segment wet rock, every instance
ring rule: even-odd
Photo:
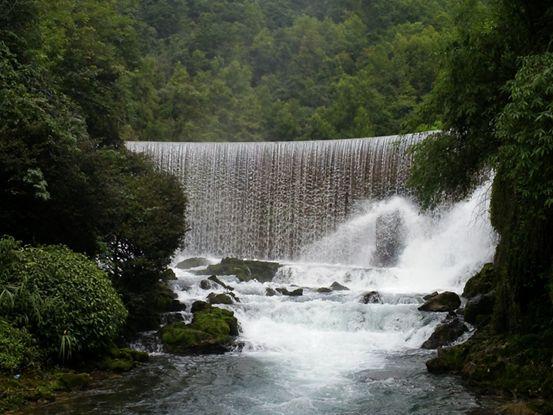
[[[380,294],[376,291],[371,291],[362,295],[361,302],[364,304],[378,304],[378,303],[382,304],[383,302]]]
[[[321,287],[316,290],[319,293],[331,293],[332,291],[332,289],[325,287]]]
[[[283,295],[288,296],[302,296],[303,294],[303,290],[304,289],[300,288],[290,291],[288,289],[284,288],[276,288],[276,291]]]
[[[387,267],[395,265],[404,247],[403,239],[404,229],[403,221],[399,210],[386,214],[381,215],[376,219],[375,228],[375,251],[373,255],[372,262],[375,266],[383,267]]]
[[[207,298],[208,302],[213,305],[214,304],[222,304],[229,305],[233,304],[233,300],[230,295],[222,293],[218,294],[214,293],[210,293]]]
[[[208,305],[208,307],[194,313],[193,319],[190,324],[181,323],[176,323],[166,326],[161,329],[160,333],[164,348],[168,352],[178,354],[186,354],[223,353],[229,350],[233,346],[234,337],[238,335],[238,322],[231,311],[226,310]]]
[[[89,386],[92,381],[90,374],[86,373],[60,373],[57,380],[60,388],[68,391],[78,389],[84,389]]]
[[[466,322],[478,326],[484,325],[492,314],[495,302],[495,294],[493,291],[486,294],[479,294],[469,300],[466,304],[464,310],[464,317]]]
[[[192,304],[191,311],[193,313],[204,310],[210,307],[210,306],[211,305],[204,301],[203,301],[200,300],[196,301]]]
[[[184,321],[184,319],[183,315],[179,312],[174,312],[172,313],[166,313],[162,315],[162,321],[166,324],[172,324],[172,323]]]
[[[425,349],[435,349],[447,345],[456,340],[469,329],[465,325],[457,316],[451,317],[449,316],[444,322],[437,326],[435,330],[432,334],[429,339],[424,342],[421,347]]]
[[[421,311],[440,312],[444,312],[453,311],[458,308],[461,304],[461,300],[457,294],[453,292],[446,291],[432,297],[426,301],[423,305],[418,308]]]
[[[200,288],[205,290],[209,290],[212,289],[212,284],[209,280],[205,279],[200,281]]]
[[[118,372],[123,372],[128,371],[149,359],[148,353],[138,351],[128,348],[120,348],[114,347],[109,350],[108,355],[103,358],[98,365],[100,369]]]
[[[207,279],[219,285],[227,290],[232,291],[234,290],[234,288],[226,284],[222,281],[215,275],[212,275]]]
[[[422,297],[424,301],[425,300],[426,301],[432,298],[437,295],[438,295],[438,292],[436,291],[434,292],[429,294]]]
[[[277,295],[276,291],[273,289],[269,287],[267,289],[266,287],[265,294],[267,296],[273,296]]]
[[[220,264],[209,265],[206,270],[201,272],[201,274],[230,275],[234,275],[242,282],[246,282],[254,279],[263,283],[272,281],[278,270],[280,264],[273,262],[247,260],[243,260],[234,258],[224,258]]]
[[[330,286],[330,288],[334,291],[340,291],[349,290],[349,288],[335,281]]]
[[[170,303],[168,309],[168,311],[173,312],[181,311],[185,311],[186,309],[186,305],[178,300],[177,299],[173,299]]]
[[[495,285],[495,275],[493,265],[492,263],[486,263],[480,271],[468,280],[465,286],[463,291],[462,296],[469,299],[492,291]]]
[[[189,258],[182,261],[175,265],[176,268],[185,270],[202,266],[208,266],[210,263],[210,261],[204,258],[196,257],[192,258]]]

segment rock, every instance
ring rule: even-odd
[[[208,305],[208,307],[194,313],[193,320],[189,325],[181,322],[163,327],[160,332],[161,337],[165,350],[171,353],[182,354],[213,353],[222,353],[229,350],[233,343],[234,337],[238,335],[238,322],[231,311],[226,310]]]
[[[427,370],[431,373],[437,374],[453,372],[460,370],[464,361],[463,356],[463,352],[458,347],[445,348],[437,348],[437,357],[431,359],[426,362]]]
[[[290,291],[288,289],[284,288],[276,288],[276,291],[283,295],[288,296],[302,296],[303,294],[303,290],[304,289],[300,288]]]
[[[453,311],[461,305],[461,301],[459,297],[456,293],[447,291],[436,295],[427,300],[423,305],[418,308],[421,311],[440,312],[444,312]]]
[[[192,258],[189,258],[182,261],[175,265],[176,268],[185,270],[202,266],[208,266],[210,263],[210,261],[204,258],[196,257]]]
[[[234,288],[226,284],[222,281],[215,275],[212,275],[207,279],[221,286],[227,290],[232,291],[234,290]]]
[[[86,373],[60,373],[57,380],[60,388],[68,391],[78,389],[83,389],[89,386],[92,381],[90,374]]]
[[[335,281],[330,286],[330,288],[334,291],[340,291],[349,290],[349,288]]]
[[[275,290],[269,287],[267,289],[266,287],[265,295],[268,296],[275,296],[277,294]]]
[[[371,262],[374,266],[387,267],[395,265],[404,247],[403,239],[404,227],[400,211],[398,210],[390,213],[381,215],[376,219],[375,228],[375,251]]]
[[[378,304],[378,303],[382,304],[383,302],[380,294],[376,291],[370,291],[370,292],[363,294],[362,298],[361,299],[361,303],[366,304]]]
[[[162,320],[164,324],[171,324],[177,322],[184,321],[184,319],[183,315],[179,312],[174,312],[172,313],[166,313],[162,315]]]
[[[432,334],[429,339],[424,342],[421,347],[425,349],[435,349],[446,345],[458,339],[462,334],[468,330],[465,324],[456,316],[454,317],[450,317],[444,322],[437,326],[435,330]]]
[[[489,292],[494,289],[495,283],[495,275],[493,265],[492,263],[486,263],[480,271],[468,280],[465,286],[463,291],[462,296],[469,299],[474,297],[480,294],[484,294]]]
[[[228,295],[223,293],[218,294],[214,293],[210,293],[207,298],[208,302],[213,305],[214,304],[222,304],[229,305],[233,304],[233,300],[232,300],[231,296]]]
[[[482,326],[489,320],[489,316],[492,314],[495,302],[495,294],[493,291],[486,294],[479,294],[469,300],[466,304],[464,310],[464,318],[466,322],[478,326]]]
[[[255,279],[263,283],[272,281],[277,272],[280,264],[273,262],[246,260],[242,260],[234,258],[224,258],[220,264],[209,265],[206,270],[201,272],[201,274],[230,275],[234,275],[242,282],[246,282]]]
[[[210,290],[212,288],[212,284],[209,280],[205,279],[200,281],[200,288],[206,290]]]
[[[171,312],[184,311],[186,310],[186,305],[178,300],[177,299],[173,299],[170,303],[167,311]]]
[[[332,292],[332,289],[326,287],[322,287],[315,290],[319,293],[328,293]]]
[[[196,301],[192,304],[191,311],[193,313],[207,309],[210,307],[210,306],[211,305],[204,301],[199,300],[197,301]]]
[[[424,296],[421,298],[426,301],[432,298],[437,295],[438,295],[438,292],[436,291],[432,293]]]

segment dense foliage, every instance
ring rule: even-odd
[[[418,112],[421,120],[429,123],[439,120],[443,125],[443,132],[415,147],[415,167],[410,180],[425,206],[432,206],[447,197],[464,197],[474,186],[480,176],[491,169],[495,172],[491,202],[492,223],[500,235],[500,242],[496,252],[495,267],[498,278],[494,316],[494,329],[500,332],[539,331],[552,325],[553,311],[553,198],[553,87],[553,58],[549,51],[553,40],[553,6],[547,1],[536,2],[497,0],[486,2],[467,0],[463,4],[435,87],[424,106]]]
[[[85,353],[97,351],[110,345],[122,326],[127,316],[127,312],[105,272],[101,271],[95,263],[81,254],[77,254],[64,247],[58,246],[51,246],[39,248],[29,247],[21,247],[12,239],[0,239],[0,286],[2,290],[0,294],[0,315],[17,327],[26,328],[38,340],[44,351],[50,355],[64,359],[76,352]]]
[[[228,141],[317,139],[394,134],[406,129],[427,127],[412,124],[410,116],[414,108],[429,92],[438,68],[436,55],[443,29],[448,25],[448,8],[454,3],[446,0],[419,2],[407,0],[389,0],[363,1],[339,0],[321,2],[305,1],[231,1],[141,0],[137,12],[143,26],[143,37],[148,45],[147,52],[138,69],[127,74],[121,82],[131,98],[128,107],[128,122],[124,129],[125,138],[185,141],[223,140]]]
[[[0,235],[7,234],[27,244],[63,244],[100,262],[125,300],[133,297],[132,290],[142,290],[142,303],[126,304],[131,314],[128,323],[133,323],[133,307],[140,306],[144,313],[154,314],[158,311],[155,296],[172,254],[180,245],[185,231],[184,216],[185,199],[177,179],[157,170],[146,158],[126,151],[120,138],[127,100],[123,89],[119,85],[125,75],[140,62],[139,23],[129,12],[133,6],[122,1],[59,1],[26,0],[17,2],[0,1],[0,151]],[[63,264],[57,261],[50,271],[55,274],[55,266]]]

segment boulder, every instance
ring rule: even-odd
[[[383,302],[380,294],[376,291],[370,291],[370,292],[363,294],[362,298],[361,299],[361,303],[366,304],[382,304]]]
[[[493,291],[485,294],[479,294],[467,301],[464,310],[464,317],[466,322],[478,326],[482,326],[489,320],[489,316],[492,314],[495,302],[495,292]]]
[[[437,291],[434,292],[429,294],[422,297],[424,301],[425,300],[426,301],[439,294],[438,293]]]
[[[334,291],[340,291],[349,290],[349,288],[335,281],[330,286],[330,288]]]
[[[200,271],[200,274],[229,275],[234,275],[242,282],[246,282],[254,279],[263,283],[272,281],[278,270],[280,264],[274,262],[270,262],[249,260],[244,260],[233,258],[225,258],[218,264],[209,265],[205,271]]]
[[[277,294],[275,290],[269,287],[267,289],[266,287],[265,295],[268,296],[275,296]]]
[[[222,281],[215,275],[212,275],[207,279],[219,285],[227,290],[232,291],[234,290],[234,288],[226,284]]]
[[[288,296],[302,296],[303,294],[303,290],[304,289],[300,288],[290,291],[288,289],[284,288],[276,288],[276,291],[283,295]]]
[[[179,312],[173,312],[171,313],[166,313],[162,315],[162,322],[165,324],[171,324],[177,322],[184,321],[184,319],[183,315]]]
[[[429,339],[424,342],[421,347],[425,349],[435,349],[446,345],[456,340],[469,329],[465,325],[456,315],[455,317],[449,318],[445,321],[436,327],[435,331],[432,334]]]
[[[463,291],[462,296],[468,299],[472,298],[480,294],[484,294],[489,292],[494,289],[495,283],[495,275],[493,265],[492,263],[486,263],[480,271],[468,280],[465,286]]]
[[[186,305],[178,300],[176,299],[174,299],[170,302],[168,310],[170,312],[185,311],[186,309]]]
[[[175,265],[176,268],[185,270],[202,266],[208,266],[210,263],[210,261],[204,258],[196,257],[192,258],[189,258],[182,261]]]
[[[234,337],[238,335],[238,322],[231,311],[226,310],[208,305],[208,307],[195,312],[191,324],[186,324],[181,322],[168,325],[162,328],[160,332],[160,336],[165,350],[170,353],[181,354],[190,354],[223,353],[229,350],[233,345]]]
[[[211,305],[204,301],[203,301],[200,300],[196,301],[192,304],[191,311],[193,313],[204,310],[210,307],[210,306]]]
[[[375,225],[375,251],[371,262],[374,266],[387,267],[395,265],[404,247],[403,237],[404,233],[404,226],[400,211],[396,211],[378,216]]]
[[[210,293],[207,298],[209,304],[222,304],[229,305],[233,304],[233,300],[230,295],[222,293],[218,294],[214,293]]]
[[[421,311],[440,312],[444,312],[453,311],[458,308],[461,304],[461,300],[457,294],[453,292],[445,291],[434,296],[429,299],[422,305],[418,309]]]
[[[321,287],[316,290],[319,293],[331,293],[332,291],[332,289],[325,287]]]
[[[205,279],[200,281],[200,288],[205,290],[209,290],[212,289],[212,284],[209,280]]]

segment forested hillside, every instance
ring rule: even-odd
[[[25,40],[21,54],[55,81],[57,88],[80,106],[90,134],[112,144],[120,140],[231,141],[321,139],[382,135],[430,128],[413,121],[413,110],[430,91],[438,68],[439,47],[453,2],[449,0],[416,1],[410,0],[338,0],[326,1],[186,0],[32,1],[14,2],[2,0],[2,23],[20,28]],[[15,53],[13,39],[3,35],[3,42]]]
[[[231,141],[321,139],[381,135],[426,128],[410,122],[413,110],[429,91],[437,71],[441,32],[448,23],[447,13],[453,2],[446,0],[420,2],[409,0],[254,1],[141,0],[136,15],[141,25],[141,40],[146,43],[147,52],[136,69],[125,74],[120,85],[130,97],[127,108],[128,119],[122,129],[126,139],[192,141],[218,140]]]

